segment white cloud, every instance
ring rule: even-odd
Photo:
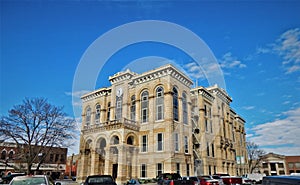
[[[251,110],[255,108],[255,106],[246,106],[242,108],[246,110]]]
[[[272,53],[278,55],[283,59],[282,64],[284,68],[286,74],[290,74],[292,73],[299,72],[300,70],[300,29],[298,28],[294,28],[296,29],[291,29],[287,31],[280,35],[278,39],[273,43],[267,45],[265,48],[261,47],[257,49],[257,53],[259,54]]]
[[[71,92],[65,92],[66,95],[80,98],[81,96],[91,91],[85,90],[79,90],[81,91]]]
[[[271,122],[264,123],[256,126],[251,129],[254,133],[253,137],[249,137],[249,140],[254,142],[260,146],[263,149],[270,152],[272,151],[280,154],[291,155],[300,155],[300,145],[299,141],[300,125],[299,127],[300,119],[300,107],[283,113],[286,117],[283,119],[276,120]]]
[[[195,62],[192,62],[185,64],[183,67],[186,71],[189,77],[190,76],[191,78],[200,79],[205,79],[205,74],[204,76],[203,69]]]
[[[79,90],[81,91],[69,92],[65,92],[66,95],[74,97],[71,99],[73,99],[72,104],[74,107],[80,107],[82,106],[82,102],[80,98],[81,96],[91,91],[85,90]]]
[[[241,61],[237,59],[237,57],[232,56],[232,53],[230,52],[226,52],[228,53],[225,53],[219,61],[222,68],[228,68],[226,69],[237,68],[244,68],[247,66],[241,62]]]

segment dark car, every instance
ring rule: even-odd
[[[267,176],[263,177],[262,185],[299,185],[300,183],[300,176]]]
[[[163,173],[158,176],[158,179],[157,184],[160,185],[194,185],[194,181],[192,180],[186,180],[181,178],[180,174],[176,173]]]
[[[117,185],[114,181],[111,175],[91,175],[93,176],[88,176],[85,181],[85,182],[81,184],[85,185]]]

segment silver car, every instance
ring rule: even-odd
[[[13,178],[9,185],[58,185],[54,183],[52,179],[45,175],[33,175],[31,176],[18,176]]]

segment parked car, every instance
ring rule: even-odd
[[[242,184],[245,185],[252,185],[253,181],[251,179],[244,177],[242,177]]]
[[[130,179],[127,183],[127,185],[140,185],[140,182],[136,179]]]
[[[10,185],[39,185],[43,184],[44,185],[61,185],[58,183],[54,183],[54,181],[49,177],[45,175],[34,175],[30,176],[17,176],[13,178],[9,184]]]
[[[218,180],[213,179],[209,176],[201,176],[200,179],[200,185],[219,185],[219,184]]]
[[[25,176],[25,173],[10,173],[7,175],[2,177],[2,183],[7,184],[9,184],[11,180],[15,177],[20,176]]]
[[[158,179],[157,184],[160,185],[194,185],[194,181],[192,180],[183,180],[180,175],[181,174],[175,173],[163,173],[158,176]]]
[[[300,176],[265,176],[262,181],[262,185],[296,185],[300,184]]]
[[[220,177],[221,178],[222,178],[224,185],[231,185],[242,184],[242,177],[232,176],[228,175],[230,174],[224,174],[221,173],[217,174],[213,174]]]
[[[264,174],[257,173],[254,173],[250,174],[246,174],[242,176],[248,178],[253,181],[251,182],[253,183],[261,183],[264,176],[267,176]]]
[[[182,180],[192,180],[194,183],[194,185],[200,185],[200,179],[196,176],[189,176],[187,177],[182,177]]]
[[[212,180],[217,180],[219,184],[220,185],[224,185],[223,180],[221,177],[217,176],[206,175],[204,176],[200,176],[202,177],[206,177],[211,179]]]
[[[80,184],[84,185],[117,185],[114,181],[111,175],[91,175],[93,176],[88,176],[85,181],[86,182]]]
[[[219,185],[224,185],[223,179],[219,176],[215,175],[212,175],[212,178],[219,181]]]

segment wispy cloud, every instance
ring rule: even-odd
[[[256,126],[251,129],[254,133],[249,139],[259,145],[267,151],[271,151],[276,152],[282,154],[295,155],[299,155],[300,153],[299,135],[300,131],[299,123],[300,121],[300,107],[295,109],[284,112],[285,118],[276,120],[272,122],[263,123]]]
[[[79,90],[81,91],[70,92],[66,92],[64,93],[68,96],[72,96],[72,105],[76,107],[80,107],[82,106],[82,102],[80,98],[81,96],[91,91],[85,90]]]
[[[244,68],[247,66],[239,60],[238,59],[237,57],[233,56],[231,52],[226,52],[228,53],[225,53],[219,61],[220,64],[223,69],[224,69],[228,68],[226,69],[239,68]]]
[[[289,74],[300,71],[300,29],[298,28],[294,28],[296,29],[291,29],[287,31],[280,35],[278,39],[273,43],[269,44],[265,47],[260,47],[256,50],[258,54],[263,54],[270,53],[275,54],[281,57],[283,66],[286,74]]]
[[[245,107],[241,107],[246,110],[250,110],[255,109],[255,106],[243,106]]]
[[[205,76],[202,68],[195,62],[192,62],[185,64],[183,67],[191,78],[200,79],[205,79]]]
[[[81,91],[71,92],[65,92],[66,95],[80,98],[81,96],[91,91],[85,90],[79,90]]]

